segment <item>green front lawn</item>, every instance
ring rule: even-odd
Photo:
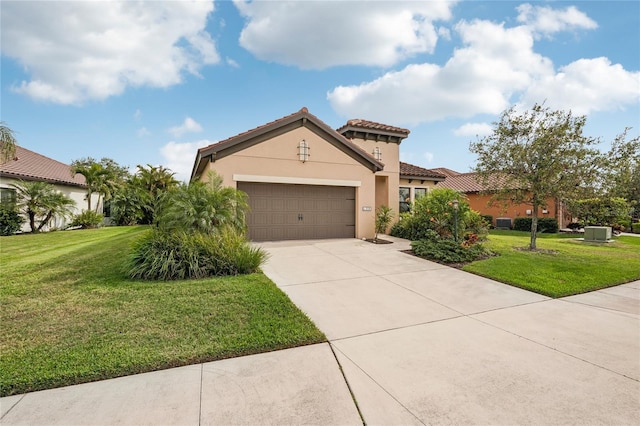
[[[640,237],[617,237],[613,243],[585,243],[577,240],[578,236],[558,234],[540,234],[537,241],[537,247],[550,252],[533,252],[517,249],[529,246],[530,233],[514,231],[492,231],[486,244],[489,249],[500,255],[468,264],[463,269],[470,272],[555,298],[591,291],[640,279]]]
[[[303,313],[263,274],[187,281],[147,282],[129,280],[121,271],[121,265],[131,242],[145,231],[144,227],[115,227],[95,230],[55,232],[46,234],[0,237],[1,263],[0,274],[0,396],[9,395],[172,367],[326,341],[325,337]]]

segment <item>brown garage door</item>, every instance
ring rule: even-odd
[[[283,184],[238,182],[238,189],[246,192],[249,196],[249,203],[251,210],[248,217],[249,238],[254,241],[271,241],[300,239],[351,238],[355,237],[355,187],[345,187]]]

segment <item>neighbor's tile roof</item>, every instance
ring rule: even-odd
[[[461,192],[469,193],[470,192],[480,192],[490,190],[490,187],[494,187],[504,186],[504,178],[494,177],[490,178],[490,185],[485,186],[477,180],[477,173],[460,173],[454,176],[447,176],[445,180],[437,185],[439,186],[449,188]]]
[[[372,130],[382,131],[402,134],[406,137],[410,132],[408,129],[397,127],[375,122],[361,119],[352,119],[347,121],[346,125],[343,126],[337,130],[340,134],[345,128],[350,127]]]
[[[447,168],[441,167],[442,168],[438,168],[430,169],[436,172],[444,175],[448,177],[451,176],[457,176],[461,174],[461,173]]]
[[[44,156],[20,146],[16,146],[16,158],[0,165],[0,175],[18,179],[45,181],[50,183],[86,187],[84,176],[77,174],[72,177],[71,170],[71,166]]]
[[[443,180],[446,176],[436,171],[431,169],[427,169],[417,166],[408,163],[400,162],[400,176],[403,177],[407,176],[410,177],[423,177],[432,178],[438,180]]]

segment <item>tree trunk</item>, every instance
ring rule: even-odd
[[[530,247],[529,245],[530,250],[534,250],[536,249],[537,227],[538,220],[537,215],[538,207],[537,203],[533,203],[531,230],[531,232]]]
[[[47,214],[45,218],[41,222],[39,226],[38,227],[37,231],[40,232],[45,225],[51,220],[52,216],[52,211],[50,210]]]
[[[27,213],[29,217],[29,222],[31,230],[32,233],[36,233],[35,220],[35,212],[28,210]]]
[[[91,211],[91,199],[92,195],[91,191],[88,191],[87,195],[88,207],[88,211]]]
[[[98,209],[100,205],[101,197],[100,193],[98,196],[97,202],[95,208],[95,212],[98,213]]]

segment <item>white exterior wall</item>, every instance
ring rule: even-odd
[[[56,190],[70,197],[74,202],[76,206],[71,209],[74,215],[82,212],[87,209],[86,189],[80,187],[57,184],[52,184]],[[63,218],[55,217],[51,222],[49,227],[45,226],[42,230],[58,229],[62,229],[70,222],[71,218]],[[21,180],[4,177],[0,177],[0,188],[8,188],[13,189],[12,184],[19,183]],[[28,221],[28,217],[24,214],[25,221],[22,226],[21,232],[30,232],[31,230]],[[98,194],[92,194],[92,209],[94,209],[98,200]],[[99,212],[102,212],[103,204],[101,199],[98,209]]]

